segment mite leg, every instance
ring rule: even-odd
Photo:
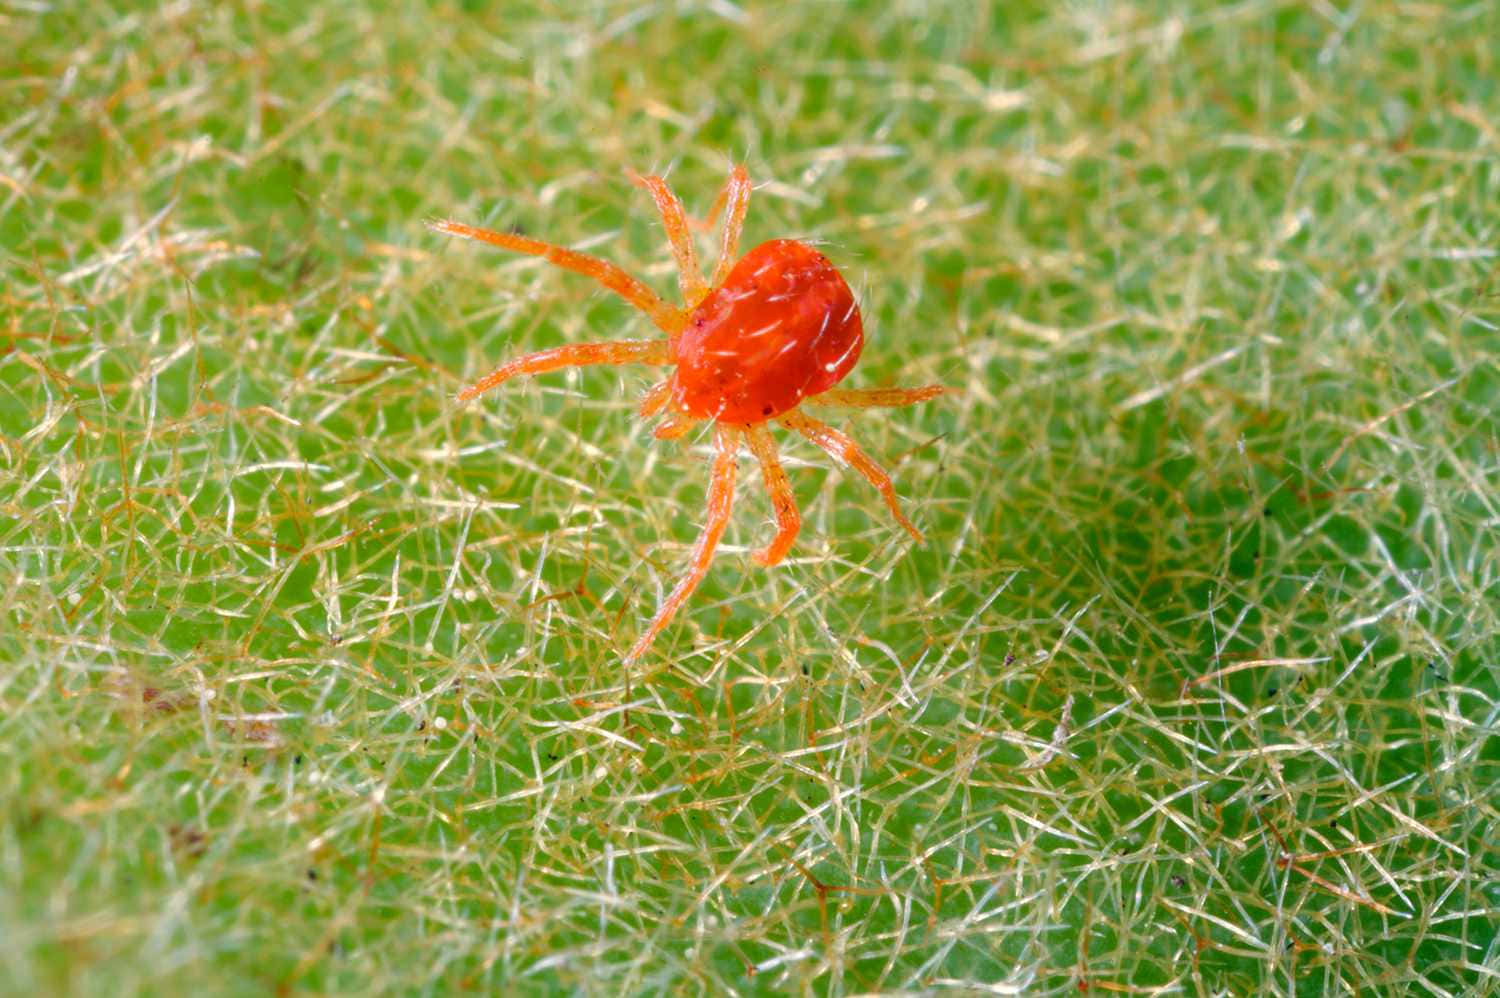
[[[639,658],[699,584],[707,571],[718,543],[727,524],[732,506],[736,469],[737,435],[730,427],[719,426],[717,436],[717,454],[714,462],[707,501],[707,514],[703,529],[694,548],[688,573],[664,600],[650,624],[624,660],[629,662]]]
[[[511,360],[457,395],[458,401],[468,401],[516,376],[537,374],[564,367],[606,364],[640,363],[665,365],[671,363],[669,348],[667,341],[612,341],[566,345],[522,356]]]
[[[747,171],[743,165],[735,165],[715,206],[715,215],[721,200],[726,204],[727,210],[719,257],[709,287],[718,287],[727,277],[737,258],[737,249],[751,193],[751,186]]]
[[[831,389],[804,400],[813,404],[854,408],[910,406],[955,391],[940,385],[929,385],[916,388],[844,389]]]
[[[798,432],[830,455],[835,461],[853,468],[869,481],[880,493],[897,522],[918,542],[922,541],[922,535],[900,510],[898,500],[890,477],[880,466],[865,454],[849,436],[794,409],[778,418],[782,424]]]
[[[666,410],[670,401],[673,379],[669,378],[647,390],[639,407],[639,415],[644,419],[652,418]],[[701,421],[681,411],[667,411],[661,422],[652,433],[658,439],[675,439],[687,433]]]
[[[490,244],[519,253],[543,258],[557,266],[592,278],[646,314],[658,328],[670,335],[678,333],[686,322],[686,313],[666,303],[645,285],[616,266],[601,259],[528,237],[476,227],[450,220],[437,220],[426,223],[431,230]]]
[[[746,428],[746,438],[750,448],[760,463],[767,492],[774,510],[778,526],[777,534],[768,545],[753,555],[755,562],[768,567],[779,563],[790,549],[800,529],[801,519],[789,481],[778,457],[774,441],[763,423]]]
[[[711,231],[728,200],[734,181],[735,172],[733,168],[718,192],[708,212],[701,220],[689,217],[689,224],[699,231],[706,232]]]
[[[672,386],[672,379],[668,378],[649,389],[642,397],[638,410],[638,415],[644,419],[649,419],[661,411],[669,402]]]
[[[661,216],[678,267],[680,288],[686,306],[691,309],[701,301],[707,292],[683,205],[660,176],[640,176],[632,174],[632,179],[651,193]]]
[[[676,412],[669,412],[653,432],[655,438],[665,440],[676,439],[686,434],[699,424],[700,420],[684,413]]]

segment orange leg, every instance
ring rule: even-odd
[[[753,559],[759,564],[769,567],[779,563],[789,551],[800,529],[801,519],[789,481],[778,457],[774,440],[763,424],[757,424],[746,428],[746,438],[750,448],[760,463],[767,492],[770,498],[778,524],[777,534],[767,546],[754,554]]]
[[[689,218],[689,224],[699,231],[706,232],[711,231],[728,201],[736,170],[732,168],[729,176],[721,187],[710,207],[709,211],[702,220]]]
[[[727,277],[737,259],[737,248],[749,202],[751,187],[747,171],[743,165],[735,165],[719,198],[715,203],[714,215],[716,216],[721,202],[727,204],[728,210],[722,237],[720,254],[709,287],[718,287]]]
[[[661,411],[669,402],[673,379],[669,378],[649,388],[642,397],[638,410],[638,415],[644,419],[649,419]]]
[[[649,419],[663,412],[670,402],[673,379],[669,378],[649,389],[643,397],[638,412],[643,419]],[[668,411],[653,434],[658,439],[674,439],[685,434],[698,424],[700,420],[678,411]]]
[[[880,493],[895,519],[918,542],[922,541],[922,535],[900,510],[897,497],[890,477],[879,465],[867,456],[849,436],[794,409],[778,418],[782,424],[798,432],[822,449],[838,462],[853,468],[865,477]]]
[[[699,420],[684,413],[676,412],[669,412],[652,434],[658,439],[667,440],[676,439],[686,434],[699,424]]]
[[[565,367],[604,364],[642,363],[663,365],[671,363],[668,342],[658,341],[611,341],[566,345],[522,356],[511,360],[460,393],[457,397],[460,402],[470,400],[515,376],[537,374]]]
[[[639,658],[699,584],[707,571],[720,538],[727,524],[732,506],[736,471],[737,434],[732,428],[720,425],[717,430],[717,454],[713,467],[707,501],[707,515],[702,532],[694,548],[688,573],[677,585],[663,602],[648,627],[626,657],[627,662]]]
[[[528,237],[471,226],[456,221],[439,220],[428,223],[428,227],[435,231],[483,242],[516,252],[543,258],[560,267],[592,278],[646,314],[658,328],[672,336],[680,331],[686,320],[686,313],[666,303],[645,285],[616,266],[601,259]]]
[[[940,385],[930,385],[912,389],[898,388],[870,389],[831,389],[805,400],[814,404],[855,408],[878,407],[898,407],[916,404],[955,391]]]
[[[679,271],[679,284],[685,304],[690,309],[696,306],[707,293],[683,205],[660,176],[640,176],[632,174],[632,180],[650,192],[654,199],[670,242]]]

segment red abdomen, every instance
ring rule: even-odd
[[[676,345],[678,367],[673,397],[678,406],[692,416],[740,424],[758,423],[794,408],[803,398],[823,392],[841,380],[855,364],[862,347],[862,323],[852,293],[833,265],[811,246],[791,240],[773,240],[757,246],[737,262],[722,285],[711,291],[694,312]]]

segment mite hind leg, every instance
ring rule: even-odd
[[[896,521],[918,542],[922,541],[922,534],[902,512],[891,478],[878,464],[861,450],[852,438],[838,430],[806,415],[796,409],[778,417],[783,424],[801,434],[832,457],[836,461],[857,471],[878,490]]]
[[[888,407],[902,407],[917,404],[945,394],[952,394],[956,391],[941,385],[929,385],[916,388],[838,389],[830,389],[804,400],[811,404],[853,408]]]
[[[778,525],[777,533],[767,545],[752,556],[757,563],[767,567],[774,566],[784,558],[795,541],[801,526],[801,518],[791,486],[779,459],[773,438],[762,423],[746,428],[746,439],[750,449],[760,463],[766,488]]]
[[[700,583],[707,572],[720,539],[728,523],[732,507],[736,470],[737,435],[732,428],[720,425],[717,434],[717,452],[712,471],[707,502],[707,512],[703,528],[693,550],[688,571],[662,603],[652,621],[625,658],[627,663],[640,657]]]

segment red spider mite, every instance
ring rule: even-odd
[[[878,490],[895,519],[918,542],[923,536],[901,511],[890,476],[846,435],[802,412],[802,403],[860,408],[906,406],[934,398],[947,390],[941,386],[850,390],[833,388],[856,364],[864,342],[860,311],[847,284],[826,256],[805,243],[781,238],[763,243],[735,261],[751,190],[746,169],[735,166],[701,227],[710,228],[722,211],[726,215],[718,260],[710,281],[703,279],[684,207],[660,176],[632,177],[654,197],[676,260],[685,308],[670,306],[645,285],[609,262],[535,239],[446,220],[427,223],[431,229],[543,258],[560,267],[592,278],[644,313],[666,338],[570,344],[514,358],[457,395],[460,401],[470,400],[510,379],[572,366],[643,363],[676,369],[644,394],[639,410],[642,417],[663,416],[653,435],[660,439],[678,438],[703,421],[714,423],[716,449],[703,526],[688,569],[626,657],[627,663],[640,657],[705,576],[731,512],[739,446],[743,441],[759,462],[779,528],[770,543],[753,556],[760,565],[772,566],[784,559],[800,528],[801,517],[767,423],[773,420],[807,438],[837,461],[858,471]]]

